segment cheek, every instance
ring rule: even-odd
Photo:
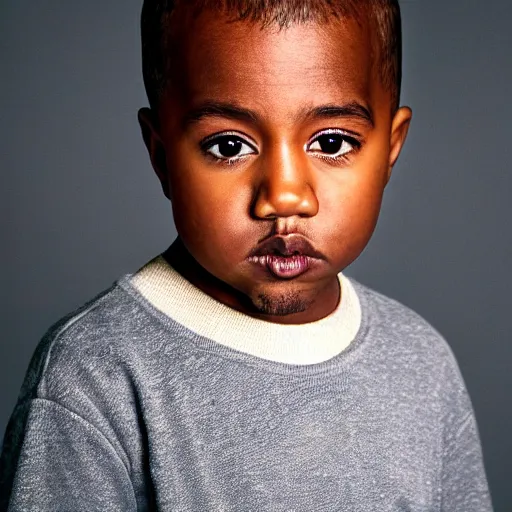
[[[375,228],[380,210],[385,182],[383,178],[386,168],[382,161],[371,158],[367,153],[356,160],[352,166],[337,170],[332,179],[325,182],[321,190],[320,209],[317,221],[318,228],[324,232],[329,245],[334,248],[333,253],[338,254],[340,268],[350,264],[362,251],[367,244]]]
[[[222,179],[190,172],[182,172],[177,176],[171,176],[171,197],[174,219],[178,233],[191,253],[201,264],[209,266],[221,261],[239,257],[239,253],[248,251],[244,245],[247,241],[248,222],[246,211],[249,201],[239,187],[234,186],[231,180]],[[226,251],[227,246],[230,250]]]

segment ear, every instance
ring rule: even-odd
[[[389,181],[392,169],[398,158],[406,139],[409,127],[412,117],[412,110],[408,107],[401,107],[396,112],[393,118],[391,128],[389,162],[386,183]]]
[[[153,168],[159,179],[165,196],[170,199],[169,183],[168,176],[165,149],[158,130],[158,118],[155,112],[148,108],[141,108],[138,113],[138,119],[141,129],[143,139],[148,151]]]

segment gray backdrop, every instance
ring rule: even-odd
[[[1,79],[0,145],[2,229],[2,337],[0,359],[0,431],[2,436],[33,350],[46,329],[59,318],[111,284],[121,274],[132,271],[168,246],[175,235],[169,207],[153,174],[140,137],[135,113],[146,102],[140,70],[139,19],[141,0],[110,0],[25,2],[4,0],[0,3]],[[511,241],[512,144],[511,136],[512,103],[510,99],[512,35],[512,2],[493,0],[404,0],[402,4],[404,27],[404,80],[403,103],[413,106],[414,118],[408,141],[388,189],[377,233],[363,255],[347,272],[366,284],[394,297],[418,311],[447,338],[456,355],[474,403],[482,439],[487,470],[496,511],[512,511],[512,416],[509,404],[512,385],[510,333]]]

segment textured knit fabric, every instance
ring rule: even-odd
[[[126,275],[105,292],[52,327],[37,347],[5,436],[0,469],[1,511],[139,511],[338,512],[487,512],[491,507],[476,423],[469,398],[455,360],[445,341],[422,319],[402,305],[352,281],[361,305],[361,327],[348,348],[329,360],[312,365],[295,365],[267,360],[232,349],[196,333],[159,311],[138,292]]]
[[[159,310],[196,333],[236,350],[274,361],[293,364],[309,364],[322,362],[333,357],[349,346],[359,330],[361,318],[360,303],[351,283],[342,273],[338,274],[341,293],[341,299],[333,312],[321,320],[305,324],[295,325],[288,325],[266,322],[239,312],[217,301],[193,285],[180,274],[161,255],[147,263],[132,277],[131,282],[143,296]],[[211,322],[212,316],[217,321]]]

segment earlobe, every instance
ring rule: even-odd
[[[143,139],[149,154],[152,166],[160,181],[165,196],[170,199],[165,151],[164,146],[158,131],[158,120],[153,110],[146,108],[141,108],[138,113],[138,119],[141,129]]]
[[[406,139],[412,116],[412,110],[408,107],[402,107],[397,110],[392,121],[389,158],[388,173],[386,183],[390,178],[392,169],[396,162],[399,156]]]

